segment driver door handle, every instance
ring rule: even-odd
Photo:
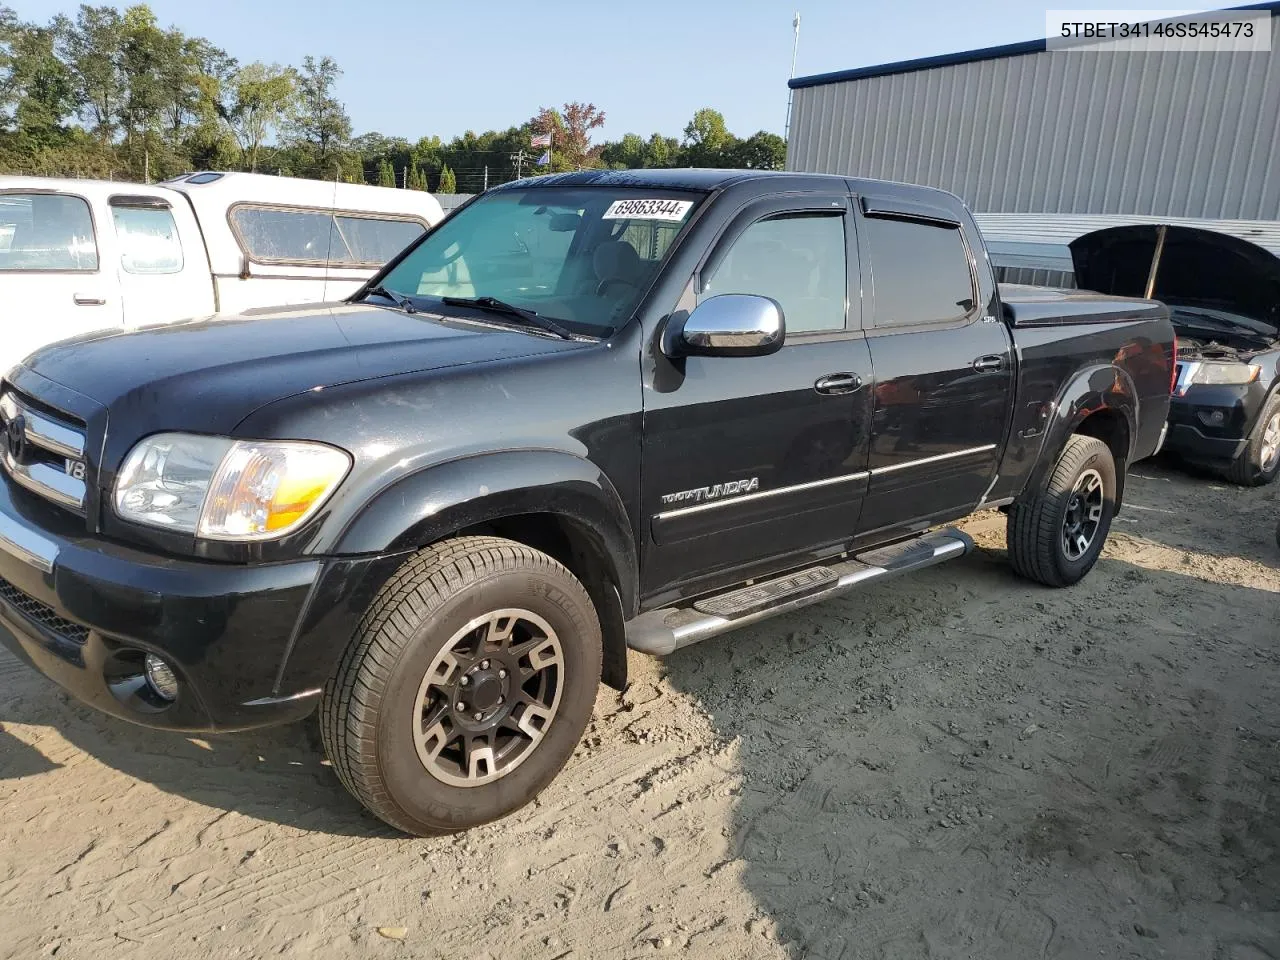
[[[862,380],[857,374],[845,372],[827,375],[818,379],[814,385],[815,392],[826,395],[836,395],[852,393],[861,388]]]
[[[987,355],[975,359],[972,363],[972,368],[978,372],[987,372],[998,371],[1004,367],[1004,358],[999,355]]]
[[[73,301],[76,305],[85,306],[98,306],[105,305],[106,301],[105,297],[89,294],[77,293],[73,295]]]

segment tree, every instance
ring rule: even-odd
[[[19,131],[42,145],[48,145],[57,133],[61,133],[64,120],[74,109],[73,77],[55,53],[55,32],[53,28],[18,23],[15,17],[6,19],[4,8],[0,9],[0,67],[6,70],[0,78],[0,123],[4,122],[9,111]]]
[[[624,135],[621,141],[603,144],[600,151],[600,160],[606,166],[619,169],[637,168],[645,166],[645,141],[637,134],[629,133]]]
[[[378,185],[382,187],[397,187],[395,171],[390,161],[384,156],[379,164],[378,173]]]
[[[685,140],[683,158],[687,165],[695,167],[731,166],[731,156],[739,141],[728,130],[723,115],[711,108],[703,108],[698,110],[684,129]]]
[[[125,97],[126,79],[121,68],[124,26],[121,16],[114,7],[81,5],[74,22],[62,17],[55,19],[55,28],[62,40],[61,54],[75,81],[75,93],[78,110],[105,143],[113,142],[118,117]]]
[[[335,96],[334,87],[342,72],[334,60],[327,56],[317,59],[308,54],[297,74],[297,94],[290,122],[290,132],[293,142],[310,155],[312,173],[329,176],[335,167],[334,155],[345,146],[352,133],[351,122],[342,103]]]
[[[765,131],[760,131],[737,144],[730,152],[731,167],[764,170],[780,170],[784,168],[786,160],[786,141],[779,135]]]
[[[409,168],[408,181],[408,188],[414,190],[427,191],[427,181],[425,175],[420,167],[415,164]]]
[[[457,192],[457,183],[455,175],[452,169],[447,165],[442,168],[438,183],[437,192],[443,194],[451,194]]]
[[[292,69],[256,62],[247,65],[236,72],[231,78],[224,98],[219,105],[220,114],[237,141],[241,151],[241,163],[251,171],[257,171],[261,148],[268,135],[277,128],[289,110],[294,98],[296,89],[296,76]]]
[[[544,107],[528,124],[532,132],[538,134],[551,133],[553,141],[553,170],[570,170],[599,165],[600,148],[592,148],[590,141],[591,131],[603,126],[606,115],[593,104],[576,102],[565,103],[562,111]]]

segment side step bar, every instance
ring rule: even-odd
[[[711,637],[843,594],[862,584],[927,567],[962,556],[974,548],[972,539],[958,529],[950,528],[866,552],[840,562],[812,567],[785,576],[702,599],[687,607],[668,607],[647,612],[626,623],[627,646],[643,652],[661,656]]]

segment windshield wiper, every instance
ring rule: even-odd
[[[522,308],[490,296],[469,298],[463,297],[446,296],[441,298],[446,305],[455,306],[470,307],[517,318],[566,340],[576,339],[573,333],[552,319],[540,315],[534,311]]]
[[[409,297],[390,290],[380,284],[366,291],[362,296],[362,300],[371,295],[378,295],[390,300],[406,313],[411,315],[417,313],[418,309]]]

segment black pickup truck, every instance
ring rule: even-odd
[[[1122,499],[1127,465],[1157,450],[1169,408],[1175,337],[1161,303],[1076,292],[998,289],[973,218],[957,197],[930,188],[812,175],[670,170],[574,173],[518,182],[481,194],[396,258],[352,301],[81,338],[46,347],[10,371],[0,389],[0,639],[80,699],[121,718],[178,731],[237,730],[319,714],[324,746],[341,780],[372,812],[409,833],[458,830],[508,814],[533,798],[567,761],[588,721],[599,683],[625,685],[628,648],[658,654],[895,575],[964,555],[972,542],[944,524],[987,506],[1007,509],[1009,558],[1019,574],[1052,587],[1075,583],[1094,565]]]

